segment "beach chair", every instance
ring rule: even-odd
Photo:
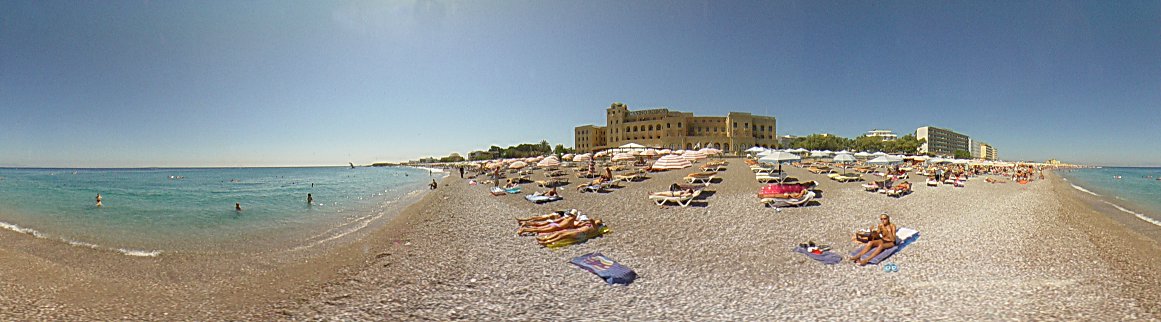
[[[781,182],[783,177],[779,176],[774,176],[763,174],[757,174],[756,173],[755,178],[759,183],[764,183],[764,184],[768,183]]]
[[[872,183],[863,184],[862,187],[866,190],[864,191],[873,192],[877,192],[880,188],[880,186],[875,182],[870,182]]]
[[[787,198],[761,198],[760,203],[767,207],[797,207],[805,205],[813,199],[815,195],[814,191],[806,190],[806,193],[802,197],[797,199]]]
[[[716,172],[721,171],[725,168],[720,165],[707,164],[707,165],[701,167],[700,169],[705,172]]]
[[[934,179],[927,179],[926,182],[927,186],[931,187],[935,187],[939,186],[939,181],[938,181]]]
[[[564,199],[559,196],[548,196],[532,194],[526,196],[525,199],[531,202],[538,204],[560,200]]]
[[[541,187],[548,188],[556,187],[567,184],[567,181],[558,179],[551,179],[547,180],[540,180],[535,182]]]
[[[692,184],[711,184],[712,179],[716,178],[716,172],[700,172],[698,173],[692,173],[683,178],[684,180]]]
[[[609,182],[603,182],[601,183],[592,183],[582,184],[578,187],[578,191],[582,192],[607,192],[608,188],[613,187],[615,183]]]
[[[701,189],[696,189],[692,193],[684,190],[680,191],[671,191],[655,192],[649,195],[649,199],[654,201],[659,206],[672,202],[684,208],[689,206],[695,198],[699,196],[702,191]]]

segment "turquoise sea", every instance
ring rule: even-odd
[[[1132,214],[1145,221],[1161,226],[1161,179],[1161,168],[1106,167],[1102,168],[1067,170],[1057,171],[1076,189],[1106,199],[1107,203],[1124,212]]]
[[[137,256],[154,256],[168,252],[241,252],[302,247],[334,239],[367,226],[392,210],[393,204],[409,195],[427,189],[426,185],[443,173],[430,174],[426,169],[390,167],[381,168],[317,167],[313,168],[167,168],[143,169],[0,169],[0,228],[73,245]],[[103,207],[95,206],[98,192],[102,197]],[[312,194],[314,202],[307,204],[307,193]],[[235,211],[235,203],[240,203],[242,211]]]

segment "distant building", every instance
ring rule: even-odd
[[[960,150],[970,152],[969,142],[970,138],[966,135],[949,130],[930,126],[917,128],[916,133],[916,139],[927,140],[919,148],[919,153],[930,153],[938,156],[953,157],[956,150]]]
[[[799,137],[800,136],[788,135],[783,135],[785,136],[780,136],[778,139],[779,147],[785,147],[789,145],[792,141],[798,139]]]
[[[498,158],[499,156],[489,151],[473,151],[468,154],[468,160],[488,160]]]
[[[871,137],[877,137],[881,138],[881,140],[885,141],[889,141],[897,139],[898,137],[893,131],[889,130],[884,130],[874,129],[867,132],[864,136]]]
[[[997,160],[998,153],[994,147],[987,143],[969,139],[969,145],[971,157],[974,159],[993,160]]]
[[[703,147],[713,147],[728,153],[742,151],[754,146],[775,147],[777,143],[776,120],[773,116],[762,116],[739,112],[731,112],[724,116],[694,116],[693,113],[671,111],[665,108],[631,111],[622,103],[613,103],[606,111],[606,126],[585,125],[574,128],[575,148],[578,153],[591,152],[615,147],[630,143],[635,143],[650,147],[673,149],[691,149]]]

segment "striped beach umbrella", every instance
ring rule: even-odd
[[[652,168],[657,169],[679,169],[686,168],[692,166],[692,163],[688,160],[678,155],[665,155],[658,159],[652,166]]]
[[[575,155],[570,153],[568,154],[564,154],[561,158],[561,160],[566,161],[572,161]]]
[[[512,163],[507,166],[512,169],[521,169],[527,166],[527,163],[523,161],[516,161]]]
[[[628,153],[618,153],[614,155],[613,156],[611,160],[615,162],[619,161],[631,161],[636,159],[634,156]]]
[[[699,151],[693,150],[689,150],[684,152],[681,156],[687,160],[691,162],[695,162],[699,160],[707,158],[706,157],[706,155]]]
[[[590,154],[586,153],[584,154],[580,154],[573,157],[573,161],[576,162],[588,162],[592,160],[592,156]]]

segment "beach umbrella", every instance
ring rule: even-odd
[[[619,161],[631,161],[636,159],[634,156],[628,153],[618,153],[614,155],[613,156],[611,160],[615,162]]]
[[[537,163],[537,166],[540,167],[544,168],[555,167],[560,166],[560,161],[555,158],[557,157],[553,156],[552,156],[545,158]]]
[[[804,153],[809,152],[809,151],[803,148],[797,148],[795,149],[787,150],[787,152],[798,153]]]
[[[651,149],[647,149],[639,155],[650,157],[656,156],[659,154],[657,150],[655,149],[649,148]]]
[[[846,173],[846,169],[845,164],[848,163],[855,162],[856,158],[852,154],[848,153],[837,153],[833,159],[834,162],[844,164],[843,168],[844,170],[844,174]]]
[[[757,146],[755,146],[748,149],[744,150],[744,152],[751,153],[756,153],[765,151],[767,149]]]
[[[605,157],[610,153],[607,151],[602,151],[598,152],[591,156],[594,158],[601,158]]]
[[[873,155],[872,154],[865,152],[859,152],[854,154],[854,156],[858,158],[869,158]]]
[[[869,164],[880,165],[887,165],[896,164],[901,161],[901,160],[884,155],[885,156],[879,156],[866,162]]]
[[[523,161],[516,161],[512,163],[507,166],[512,169],[521,169],[527,166],[527,163]]]
[[[564,154],[561,158],[561,160],[566,161],[572,161],[575,155],[570,153],[571,154]]]
[[[880,151],[878,152],[876,152],[872,154],[870,155],[874,157],[879,157],[888,155],[887,153]]]
[[[662,150],[658,151],[658,154],[663,155],[673,154],[672,153],[674,152],[670,149],[660,149]]]
[[[777,163],[779,168],[779,173],[782,174],[781,167],[783,162],[794,161],[801,160],[801,157],[792,153],[780,151],[772,151],[765,156],[761,157],[758,161],[760,162],[773,163]]]
[[[693,150],[690,150],[686,151],[680,156],[691,162],[695,162],[702,159],[706,158],[705,154],[699,151]]]
[[[679,155],[665,155],[658,159],[652,166],[652,168],[657,169],[677,169],[686,168],[692,166],[692,163],[688,160]]]
[[[588,162],[592,160],[592,156],[587,153],[583,154],[581,154],[574,156],[572,160],[575,162]]]
[[[820,151],[816,150],[810,152],[810,157],[816,158],[820,158],[827,157],[833,154],[832,152],[828,151]]]

